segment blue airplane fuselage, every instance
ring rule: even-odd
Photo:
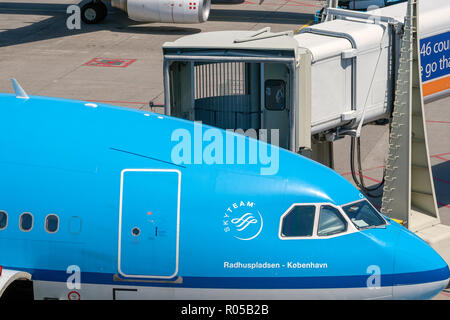
[[[173,159],[174,146],[173,131],[180,130],[195,139],[196,130],[207,130],[211,128],[186,121],[143,111],[69,100],[38,97],[23,99],[7,94],[0,94],[0,120],[3,133],[0,138],[0,210],[7,214],[7,224],[0,232],[0,265],[3,269],[23,271],[31,275],[36,298],[71,298],[74,291],[79,298],[113,299],[118,291],[126,289],[141,298],[198,298],[202,299],[265,298],[431,298],[447,285],[449,274],[448,266],[436,252],[413,233],[386,217],[383,226],[357,229],[340,207],[366,200],[359,191],[333,170],[291,152],[277,148],[279,166],[276,174],[260,175],[265,164],[195,163],[194,150],[191,155],[192,163],[176,163]],[[307,205],[317,208],[326,205],[339,209],[348,226],[345,232],[323,237],[316,234],[319,217],[315,218],[314,235],[288,238],[283,235],[285,217],[296,207]],[[59,218],[56,233],[46,230],[46,217],[52,214]],[[23,231],[20,218],[23,213],[32,214],[32,228]],[[73,266],[80,271],[80,288],[70,286]],[[239,139],[237,134],[218,130],[224,139]],[[258,149],[267,147],[266,143],[257,141]],[[254,140],[245,138],[247,146]]]

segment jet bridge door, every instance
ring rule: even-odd
[[[181,174],[179,170],[161,169],[127,169],[122,171],[121,178],[119,225],[119,237],[118,270],[121,276],[133,278],[153,278],[170,279],[176,277],[178,270],[179,236],[179,225],[180,213],[179,209]]]

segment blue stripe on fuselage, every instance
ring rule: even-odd
[[[370,275],[338,276],[296,277],[186,277],[182,277],[182,283],[163,283],[143,281],[114,281],[114,274],[107,273],[81,272],[81,282],[93,284],[162,287],[205,288],[242,289],[315,289],[348,288],[356,288],[367,287],[367,281]],[[391,286],[420,284],[446,280],[450,278],[450,272],[448,266],[439,269],[419,272],[395,274],[381,275],[381,287]],[[25,271],[32,274],[32,280],[60,282],[66,282],[68,275],[65,271],[20,269],[4,267],[10,269]]]

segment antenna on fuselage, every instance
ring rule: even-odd
[[[16,98],[29,99],[29,97],[27,94],[17,81],[16,79],[12,78],[11,80],[15,91],[16,97]]]

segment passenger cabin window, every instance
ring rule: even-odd
[[[46,217],[45,226],[46,231],[50,233],[54,233],[58,231],[59,227],[59,220],[58,216],[54,214],[51,214]]]
[[[321,207],[320,211],[319,220],[318,232],[318,236],[329,236],[341,233],[347,231],[347,223],[340,213],[339,210],[334,207],[327,205]]]
[[[4,211],[0,211],[0,230],[4,230],[7,227],[8,217],[7,213]]]
[[[373,227],[381,226],[386,224],[385,220],[381,216],[366,200],[356,202],[342,207],[344,211],[355,226],[359,229],[363,229]]]
[[[309,205],[311,206],[296,206],[289,211],[282,219],[281,237],[305,237],[312,236],[313,232],[315,212],[315,206]]]
[[[31,213],[24,213],[20,216],[19,225],[21,230],[26,232],[31,230],[33,226],[33,217]]]
[[[265,107],[267,110],[280,111],[285,109],[286,105],[286,85],[285,81],[281,80],[265,80]]]

